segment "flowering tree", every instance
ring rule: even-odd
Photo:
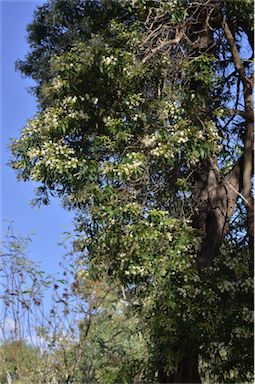
[[[37,80],[36,92],[41,109],[22,131],[20,138],[12,143],[13,165],[21,179],[38,181],[36,202],[49,203],[49,194],[60,196],[66,208],[77,210],[76,227],[79,238],[76,245],[85,251],[90,279],[106,274],[123,286],[125,295],[142,317],[150,330],[150,351],[146,378],[166,382],[199,382],[207,373],[212,380],[239,382],[249,380],[251,361],[250,326],[251,296],[243,297],[243,290],[252,291],[250,254],[253,250],[252,146],[253,137],[252,82],[252,2],[243,0],[239,2],[210,1],[106,1],[92,2],[55,0],[37,9],[33,23],[28,27],[31,50],[25,61],[17,63],[22,72]],[[240,341],[245,342],[240,350]]]

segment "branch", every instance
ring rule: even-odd
[[[231,188],[233,192],[241,198],[245,203],[249,205],[249,203],[244,196],[240,192],[242,184],[242,180],[240,180],[240,176],[241,168],[243,165],[243,156],[242,156],[233,167],[231,171],[225,176],[221,175],[222,180]],[[221,171],[220,170],[216,164],[212,166],[219,172]],[[238,184],[238,189],[237,187]]]
[[[224,17],[222,25],[225,33],[225,35],[230,46],[231,51],[234,63],[235,66],[243,82],[245,88],[249,84],[253,86],[253,84],[250,79],[246,76],[243,65],[243,63],[240,57],[236,44],[235,40],[229,27],[225,17]]]
[[[185,28],[184,28],[180,31],[176,31],[176,35],[174,39],[167,40],[163,41],[161,41],[159,45],[152,49],[151,50],[149,54],[145,57],[143,58],[142,62],[144,63],[154,56],[153,55],[165,47],[171,45],[177,45],[181,40],[184,35],[184,32]]]
[[[248,121],[249,121],[253,122],[254,120],[254,115],[252,111],[243,111],[235,109],[226,109],[226,113],[230,114],[231,115],[238,115],[242,117]]]
[[[246,133],[244,141],[244,149],[243,172],[243,196],[247,211],[247,226],[249,237],[249,242],[251,253],[253,256],[254,244],[254,201],[252,193],[253,162],[254,125],[252,92],[253,88],[253,81],[254,73],[248,78],[245,73],[243,63],[237,49],[236,43],[227,23],[225,17],[222,24],[228,43],[229,43],[234,63],[243,84],[244,92],[245,113],[246,123]]]

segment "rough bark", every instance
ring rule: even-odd
[[[229,223],[235,207],[238,196],[242,197],[247,213],[247,230],[249,237],[249,241],[250,249],[253,255],[254,249],[254,201],[252,193],[253,162],[254,122],[254,118],[252,98],[253,82],[253,76],[248,77],[245,72],[242,61],[239,54],[235,40],[224,17],[222,25],[226,37],[229,44],[234,64],[243,85],[245,110],[238,113],[244,117],[245,121],[246,132],[244,142],[244,155],[237,163],[226,177],[221,176],[216,160],[211,159],[210,162],[202,164],[201,168],[196,180],[194,191],[194,201],[196,208],[194,216],[194,226],[204,231],[204,237],[202,241],[201,250],[197,259],[197,264],[198,268],[203,268],[209,266],[219,250],[224,236],[228,231]]]
[[[198,268],[204,268],[210,265],[213,259],[218,252],[223,240],[224,235],[227,233],[231,216],[236,205],[236,201],[240,193],[242,186],[242,172],[243,156],[225,177],[222,176],[218,167],[215,159],[211,159],[210,162],[203,164],[200,169],[197,173],[196,182],[194,190],[194,205],[196,206],[193,221],[194,227],[201,229],[204,233],[204,237],[201,246],[201,250],[197,258],[197,264]]]

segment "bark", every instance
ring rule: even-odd
[[[254,131],[253,133],[254,119],[252,97],[253,81],[253,77],[248,77],[244,69],[243,63],[240,57],[234,37],[224,17],[222,26],[230,48],[234,64],[243,85],[245,110],[237,113],[246,119],[246,132],[244,142],[244,155],[233,168],[226,177],[222,177],[217,165],[216,160],[211,159],[209,163],[204,163],[199,171],[195,185],[194,192],[194,202],[196,207],[194,215],[194,227],[199,228],[204,231],[204,237],[202,241],[201,250],[197,259],[197,264],[198,268],[203,268],[209,266],[219,250],[224,236],[227,232],[229,227],[229,223],[235,207],[238,196],[242,196],[247,212],[247,230],[249,237],[249,243],[252,254],[254,250],[254,200],[252,195],[253,153]]]
[[[224,235],[227,233],[230,220],[236,205],[236,201],[240,193],[242,186],[242,172],[243,156],[234,166],[227,176],[223,177],[218,169],[216,159],[211,159],[210,162],[203,164],[201,167],[203,171],[199,170],[194,190],[194,200],[195,210],[193,222],[194,227],[201,229],[204,233],[204,237],[202,241],[200,253],[197,258],[198,269],[208,267],[218,252],[222,243]]]
[[[244,142],[244,150],[243,173],[243,193],[244,203],[246,207],[247,215],[247,230],[249,238],[249,244],[252,257],[254,252],[254,200],[252,192],[253,163],[254,128],[254,116],[252,96],[253,86],[253,74],[249,77],[246,75],[242,61],[234,38],[226,20],[224,18],[223,23],[223,29],[226,37],[229,44],[234,64],[242,82],[244,93],[244,102],[245,108],[244,115],[246,122],[245,126],[246,128],[246,132]],[[246,32],[250,42],[251,41],[250,37],[251,33]],[[250,46],[253,50],[253,45]]]
[[[197,384],[201,383],[200,376],[198,370],[198,353],[196,347],[192,354],[181,358],[177,363],[176,369],[172,374],[168,374],[165,372],[163,367],[159,370],[158,381],[162,384],[169,384],[176,383],[174,384],[189,383],[197,383]]]
[[[243,183],[243,195],[245,200],[245,204],[247,213],[247,226],[249,238],[249,242],[250,250],[253,256],[254,250],[254,200],[252,194],[252,188],[253,166],[253,154],[254,132],[254,121],[246,119],[246,136],[244,142],[244,160]],[[253,111],[252,96],[252,87],[247,87],[244,94],[245,102],[245,108],[247,112]]]
[[[201,381],[198,370],[198,356],[196,353],[194,357],[183,358],[178,364],[176,372],[174,372],[170,378],[169,384],[170,383],[201,383]]]

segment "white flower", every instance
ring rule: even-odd
[[[147,147],[152,146],[157,140],[157,139],[156,135],[152,135],[150,136],[146,135],[142,140],[142,142],[146,148]]]
[[[170,241],[174,238],[173,237],[171,233],[167,233],[166,236],[169,241]]]
[[[198,140],[199,139],[203,139],[204,137],[203,132],[201,131],[199,131],[197,135]]]
[[[111,65],[111,64],[113,65],[117,63],[117,58],[116,58],[112,55],[108,57],[104,57],[103,55],[102,62],[102,63],[106,65],[107,66]]]
[[[98,103],[98,98],[96,97],[92,97],[94,98],[91,98],[92,103],[95,105]]]

